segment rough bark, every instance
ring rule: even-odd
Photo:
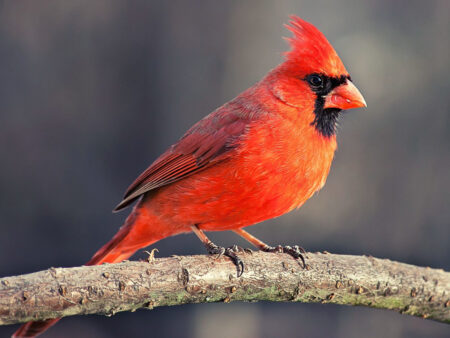
[[[273,301],[316,302],[366,306],[393,310],[402,313],[450,323],[450,273],[440,270],[409,265],[388,260],[364,256],[337,255],[325,253],[308,253],[308,268],[304,269],[296,260],[285,254],[256,252],[252,254],[244,253],[240,254],[245,263],[245,273],[237,278],[236,267],[226,258],[215,259],[209,256],[179,256],[157,259],[150,262],[130,262],[69,268],[54,268],[30,274],[0,279],[0,324],[5,325],[28,321],[85,314],[96,314],[111,315],[121,311],[133,311],[140,308],[151,309],[155,307],[191,303],[243,301]]]

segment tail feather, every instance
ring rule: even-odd
[[[120,245],[121,243],[129,233],[131,229],[131,225],[125,224],[119,231],[110,241],[97,251],[94,255],[85,265],[89,266],[94,265],[99,265],[105,263],[112,263],[119,262],[128,258],[133,255],[135,251],[139,249],[139,247],[127,250],[123,250]]]
[[[35,337],[43,333],[44,332],[59,321],[59,317],[55,319],[51,319],[43,321],[29,322],[21,326],[12,336],[12,338],[17,337]]]
[[[147,231],[143,231],[144,235],[140,235],[143,229],[148,227],[148,217],[139,217],[139,213],[136,207],[127,219],[125,223],[111,240],[95,253],[94,256],[84,265],[99,265],[105,263],[114,263],[122,261],[128,258],[141,248],[148,246],[163,238],[157,234],[150,235]],[[29,322],[21,326],[11,337],[35,337],[43,333],[52,326],[58,322],[61,318],[55,318],[42,321]],[[138,242],[134,241],[137,236],[140,240]]]

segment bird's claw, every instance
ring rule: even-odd
[[[225,249],[225,253],[224,255],[230,258],[236,266],[237,268],[237,276],[239,277],[243,274],[244,270],[244,264],[242,260],[236,255],[236,252],[232,246],[231,248],[227,248]]]
[[[207,248],[209,254],[217,254],[216,260],[217,259],[224,255],[225,256],[229,257],[236,266],[237,268],[237,276],[239,277],[243,274],[244,270],[244,264],[242,260],[238,257],[236,253],[241,252],[245,252],[245,249],[241,248],[236,245],[226,248],[215,245],[214,243],[210,243]]]
[[[279,245],[275,247],[272,247],[268,246],[268,247],[263,249],[262,251],[266,252],[285,253],[289,254],[290,255],[294,258],[296,259],[300,259],[302,262],[303,268],[306,268],[306,264],[305,259],[306,253],[305,249],[297,245],[290,247],[292,246],[283,246]]]
[[[211,243],[208,244],[207,249],[208,253],[212,255],[217,254],[218,256],[217,258],[221,257],[225,252],[225,248],[224,247],[220,247],[211,242]]]

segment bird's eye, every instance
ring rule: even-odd
[[[322,87],[324,82],[321,76],[316,74],[313,74],[309,76],[307,80],[308,80],[309,84],[314,88],[318,88]]]

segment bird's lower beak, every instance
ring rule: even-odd
[[[326,97],[325,101],[324,108],[336,108],[345,110],[346,109],[365,107],[368,107],[361,93],[351,81],[347,80],[345,84],[340,85],[331,91]]]

